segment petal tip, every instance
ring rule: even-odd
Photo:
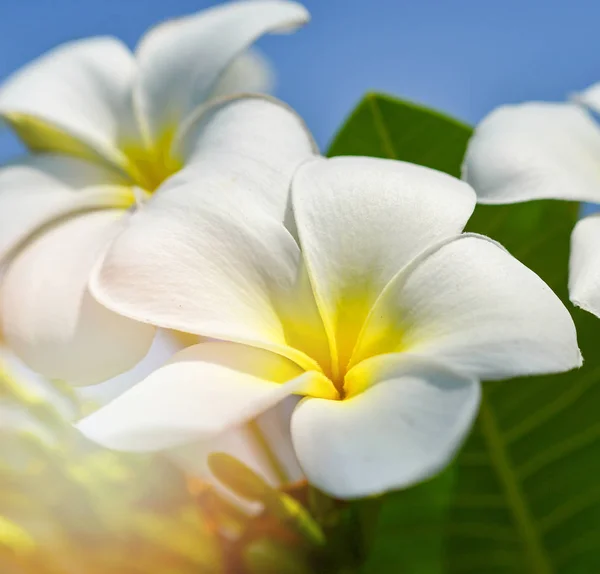
[[[600,307],[593,301],[593,297],[581,292],[575,293],[572,292],[570,295],[570,300],[574,306],[587,312],[599,318],[600,318]]]
[[[285,34],[292,33],[309,23],[311,19],[311,15],[307,8],[302,3],[285,0],[277,0],[273,4],[289,8],[289,15],[286,23],[283,23],[273,30],[274,33]]]

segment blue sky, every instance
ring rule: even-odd
[[[306,120],[321,145],[325,146],[345,116],[366,90],[381,90],[433,106],[471,122],[476,121],[498,104],[533,99],[557,100],[600,79],[600,2],[595,0],[363,0],[305,0],[313,16],[312,24],[292,36],[265,38],[259,44],[275,64],[278,75],[277,95],[295,107]],[[0,21],[0,77],[5,77],[26,62],[61,42],[90,35],[107,34],[118,36],[132,47],[149,26],[166,18],[186,14],[220,2],[198,0],[3,0]],[[0,138],[0,157],[5,157],[16,149],[11,139],[4,133]]]

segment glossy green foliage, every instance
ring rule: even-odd
[[[407,492],[384,496],[379,518],[369,524],[377,543],[371,545],[366,573],[424,572],[458,574],[596,574],[600,569],[600,320],[572,307],[567,296],[569,238],[578,213],[578,205],[565,202],[541,201],[505,206],[478,206],[467,228],[497,239],[516,257],[539,274],[562,299],[574,316],[585,361],[584,368],[565,374],[485,383],[481,411],[475,427],[453,466],[454,479],[451,497],[444,495],[448,482],[442,477]],[[366,155],[392,158],[429,166],[457,176],[472,128],[439,113],[382,95],[369,94],[358,106],[331,145],[330,155]]]

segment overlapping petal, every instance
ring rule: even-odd
[[[532,102],[513,106],[504,106],[491,113],[477,128],[468,148],[463,169],[463,176],[477,191],[479,202],[492,204],[513,203],[543,198],[600,202],[600,172],[598,160],[600,156],[600,130],[591,117],[579,106],[570,104]]]
[[[106,380],[131,368],[147,353],[154,335],[154,327],[132,321],[110,311],[95,301],[88,291],[87,285],[91,270],[108,244],[120,230],[125,217],[120,210],[101,210],[79,215],[47,229],[34,237],[19,251],[6,270],[0,284],[0,317],[3,334],[9,346],[32,368],[50,378],[62,379],[75,384],[90,384]]]
[[[161,329],[157,329],[148,353],[131,369],[112,378],[93,385],[82,386],[75,389],[75,393],[79,399],[97,408],[105,405],[137,384],[167,362],[178,352],[187,347],[200,342],[200,338],[195,337],[189,342],[177,333]]]
[[[269,60],[259,51],[255,49],[251,49],[236,58],[226,69],[219,78],[210,95],[209,99],[241,94],[254,93],[272,93],[276,82],[275,73]]]
[[[290,423],[292,414],[301,398],[295,395],[285,399],[275,407],[265,412],[257,418],[256,422],[272,454],[276,459],[286,478],[286,482],[298,481],[305,477],[299,463],[292,442]]]
[[[437,241],[461,232],[475,205],[475,193],[467,184],[440,172],[408,163],[364,157],[342,157],[312,161],[301,167],[293,181],[293,207],[304,256],[319,306],[331,337],[336,340],[341,369],[346,366],[361,326],[376,299],[389,280],[416,255]]]
[[[118,316],[96,303],[87,290],[87,280],[95,261],[115,235],[100,221],[110,212],[86,213],[95,209],[131,206],[134,197],[123,172],[131,172],[138,181],[146,181],[139,172],[150,160],[169,160],[170,141],[190,112],[207,98],[242,88],[259,89],[270,79],[266,63],[247,49],[261,34],[292,29],[308,20],[306,9],[290,1],[259,0],[220,7],[157,27],[144,38],[137,52],[138,62],[121,42],[108,38],[96,38],[62,45],[15,74],[0,92],[0,113],[34,152],[51,152],[20,162],[0,173],[0,205],[16,215],[0,232],[0,257],[13,256],[2,283],[2,321],[6,337],[28,363],[49,376],[86,384],[112,376],[133,365],[125,353],[142,358],[154,329]],[[296,247],[283,225],[291,175],[298,165],[315,151],[314,143],[301,121],[283,106],[272,104],[265,112],[238,113],[240,106],[230,105],[237,112],[228,120],[222,112],[227,104],[188,124],[178,143],[205,178],[208,195],[237,190],[205,212],[209,228],[235,204],[244,218],[243,206],[254,203],[278,221],[272,225],[280,245],[276,267],[287,268],[283,291],[263,293],[268,303],[283,308],[286,290],[305,281]],[[168,209],[185,209],[186,197],[165,192],[161,197]],[[171,124],[172,111],[181,104],[190,108]],[[112,173],[99,166],[107,164],[121,169]],[[283,347],[291,336],[283,326]],[[120,325],[121,336],[107,335]],[[267,107],[258,98],[249,105]],[[134,342],[122,346],[124,336]],[[258,117],[252,126],[245,118]],[[169,149],[154,149],[159,143]],[[87,361],[88,373],[81,373]]]
[[[265,96],[244,96],[209,106],[199,119],[191,125],[176,145],[175,153],[182,156],[189,166],[161,190],[163,196],[165,190],[181,181],[193,181],[197,187],[195,201],[209,202],[216,195],[243,194],[259,207],[277,219],[283,220],[288,205],[291,180],[298,166],[318,153],[312,136],[301,118],[290,108],[278,100]]]
[[[123,43],[113,38],[98,37],[71,42],[58,47],[32,62],[15,73],[0,89],[0,115],[14,128],[21,139],[34,151],[58,152],[93,160],[102,159],[118,166],[125,166],[125,159],[118,146],[124,124],[132,114],[131,101],[132,84],[136,73],[136,65],[133,55]]]
[[[375,354],[407,352],[431,357],[479,380],[503,379],[516,376],[567,371],[581,365],[574,323],[565,306],[541,279],[496,243],[486,237],[464,234],[440,244],[418,257],[390,282],[374,306],[360,338],[352,360],[353,365]]]
[[[282,353],[307,369],[318,369],[328,361],[329,350],[326,336],[302,262],[299,247],[282,224],[268,216],[248,198],[223,195],[216,201],[192,210],[184,190],[180,189],[180,201],[171,203],[171,209],[146,209],[134,216],[128,229],[115,242],[91,284],[94,294],[101,303],[123,315],[163,327],[214,338],[249,344]]]
[[[78,426],[86,436],[110,448],[129,450],[151,450],[172,447],[188,442],[217,437],[228,429],[247,422],[293,393],[302,391],[318,373],[305,373],[294,363],[274,353],[242,345],[220,342],[207,342],[187,348],[176,355],[173,360],[107,406],[81,421]]]
[[[474,192],[466,183],[418,166],[366,158],[314,159],[304,136],[299,147],[284,136],[297,130],[275,120],[262,139],[244,117],[293,118],[288,111],[260,97],[221,103],[200,118],[189,167],[171,180],[131,219],[127,230],[115,240],[92,279],[91,290],[101,303],[124,316],[150,324],[227,341],[201,344],[190,348],[80,425],[86,435],[107,447],[130,450],[164,449],[200,440],[210,450],[209,444],[295,393],[308,395],[291,414],[292,441],[303,470],[315,486],[341,498],[359,497],[410,485],[432,475],[448,462],[469,430],[479,402],[479,380],[568,370],[581,364],[574,325],[568,311],[542,280],[488,238],[460,234],[474,206]],[[235,143],[235,127],[241,127],[253,136]],[[287,205],[292,176],[292,206]],[[325,358],[337,353],[332,367]],[[273,140],[279,149],[268,152]],[[244,169],[231,169],[238,160]]]
[[[241,206],[219,194],[220,203],[190,202],[197,183],[172,190],[178,194],[177,202],[173,194],[157,194],[157,200],[133,216],[128,227],[110,248],[103,263],[91,283],[92,292],[101,303],[123,315],[169,329],[275,349],[287,347],[285,329],[274,301],[280,289],[295,292],[300,258],[298,247],[283,225],[267,216],[248,200]],[[221,190],[213,185],[210,191],[218,195]]]
[[[136,53],[139,69],[139,81],[136,87],[135,98],[153,141],[159,140],[166,130],[176,128],[201,104],[208,98],[221,76],[233,61],[262,35],[267,33],[289,31],[307,22],[309,18],[308,12],[299,4],[285,0],[254,0],[221,5],[194,15],[161,24],[147,33],[138,46]]]
[[[600,317],[600,215],[591,215],[579,221],[575,227],[571,239],[571,247],[569,284],[570,298],[574,304]]]
[[[117,173],[109,169],[87,161],[55,154],[30,155],[0,169],[0,213],[4,214],[0,231],[0,260],[6,257],[9,252],[41,227],[61,218],[80,211],[109,207],[129,207],[134,201],[132,188]]]
[[[289,396],[275,406],[259,415],[255,421],[261,434],[261,438],[257,437],[255,430],[248,425],[232,428],[211,440],[183,445],[169,451],[170,457],[189,473],[202,478],[217,480],[211,473],[208,463],[208,458],[211,453],[224,452],[243,462],[274,486],[281,486],[283,476],[286,482],[300,480],[304,476],[297,460],[291,439],[290,422],[291,413],[298,401],[298,396]],[[271,454],[266,454],[264,443],[266,443]],[[273,462],[273,456],[276,460],[276,468]],[[243,502],[238,499],[237,503]]]
[[[313,360],[291,348],[298,340],[297,329],[311,332],[310,344],[328,353],[323,327],[304,271],[299,246],[283,224],[292,175],[301,162],[312,156],[312,143],[300,121],[285,107],[262,98],[246,98],[221,105],[202,121],[207,122],[197,141],[193,164],[165,184],[130,221],[127,229],[112,246],[92,283],[92,289],[99,301],[117,312],[142,321],[181,331],[260,346],[291,354],[308,368],[316,368]]]
[[[372,495],[392,489],[407,487],[436,473],[448,463],[466,435],[477,412],[480,394],[479,384],[433,363],[396,355],[374,359],[379,365],[362,364],[355,368],[363,372],[347,375],[369,379],[366,391],[343,401],[330,401],[319,399],[304,399],[292,415],[292,437],[299,461],[310,482],[331,495],[346,499]]]

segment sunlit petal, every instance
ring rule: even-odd
[[[468,148],[463,169],[463,176],[476,190],[479,202],[494,204],[513,203],[545,198],[578,201],[600,202],[600,130],[592,118],[582,109],[574,104],[544,103],[535,102],[511,106],[504,106],[491,113],[477,128]]]
[[[47,53],[16,72],[0,89],[0,114],[32,150],[64,153],[97,161],[107,161],[117,166],[124,166],[125,159],[118,146],[124,125],[131,113],[131,90],[136,68],[134,57],[123,43],[113,38],[98,37],[66,43]]]
[[[92,283],[93,292],[100,302],[121,314],[167,328],[210,337],[246,343],[287,353],[309,368],[315,368],[315,362],[291,347],[297,344],[301,351],[308,352],[307,345],[328,357],[328,346],[296,241],[283,224],[292,176],[300,163],[312,155],[312,143],[300,121],[286,107],[261,98],[247,98],[225,104],[209,115],[197,141],[193,165],[168,181],[142,209],[132,217],[127,229],[112,246]],[[300,335],[310,331],[309,338]]]
[[[182,181],[192,181],[196,187],[196,193],[189,200],[199,205],[222,201],[220,196],[225,196],[224,200],[235,199],[238,194],[244,194],[243,200],[247,199],[277,219],[283,220],[289,203],[291,179],[299,165],[316,155],[317,149],[312,137],[302,119],[290,108],[281,102],[264,95],[237,98],[210,106],[183,136],[176,153],[181,155],[189,166],[164,185],[159,195],[165,196],[165,190],[175,186]]]
[[[197,440],[214,438],[227,430],[250,420],[291,394],[300,391],[312,376],[290,361],[274,353],[241,345],[217,342],[209,342],[187,348],[176,355],[172,361],[108,405],[80,422],[78,426],[86,436],[108,447],[123,450],[147,450],[168,448]]]
[[[206,101],[229,65],[243,52],[261,36],[266,33],[290,31],[305,23],[309,17],[307,11],[299,4],[282,0],[253,0],[225,4],[182,18],[161,24],[147,33],[138,46],[136,53],[139,69],[139,83],[136,89],[136,102],[147,124],[150,136],[154,142],[159,140],[165,130],[170,130],[184,122],[197,106]]]

